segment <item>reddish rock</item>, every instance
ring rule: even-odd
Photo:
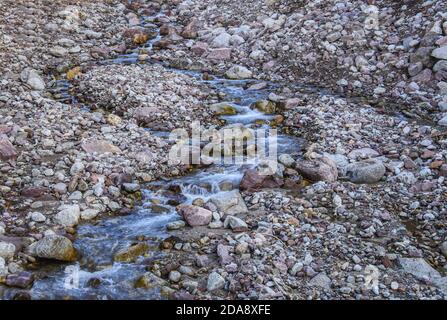
[[[442,176],[447,177],[447,164],[443,164],[440,169],[439,171],[439,175]]]
[[[138,107],[134,112],[134,118],[140,123],[142,123],[147,124],[152,122],[158,118],[157,115],[157,109],[154,107]]]
[[[110,48],[104,47],[94,47],[90,50],[90,54],[94,57],[106,57],[110,54],[111,50]]]
[[[431,161],[430,168],[432,169],[436,169],[440,168],[443,164],[443,161],[441,160],[436,160],[432,162]]]
[[[191,47],[191,51],[195,54],[200,56],[207,52],[208,48],[208,44],[207,43],[199,42],[193,46]]]
[[[0,160],[6,161],[10,160],[14,160],[17,159],[18,154],[16,149],[15,148],[11,143],[6,135],[0,135]]]
[[[187,25],[183,30],[181,33],[181,36],[188,39],[192,39],[197,38],[198,34],[197,33],[197,21],[194,17]]]
[[[250,169],[245,172],[240,184],[240,191],[253,191],[260,190],[266,188],[278,188],[282,187],[284,183],[283,179],[280,178],[273,175],[262,175],[255,169]]]
[[[323,157],[317,160],[312,160],[298,161],[296,165],[296,170],[305,178],[312,181],[320,181],[333,182],[337,180],[338,176],[338,172],[336,164],[330,159],[326,157]]]
[[[219,258],[221,265],[226,265],[231,263],[235,260],[234,259],[230,254],[229,252],[231,247],[226,245],[220,244],[217,247],[217,254]]]
[[[198,226],[207,225],[211,222],[212,218],[212,211],[197,206],[191,205],[180,205],[176,208],[179,213],[191,227]]]
[[[424,150],[423,154],[421,156],[422,159],[428,159],[432,158],[435,154],[436,153],[430,150]]]
[[[163,24],[160,28],[160,35],[167,36],[167,35],[171,35],[176,33],[176,29],[174,27],[170,26],[167,24]]]
[[[48,189],[44,187],[25,187],[21,192],[21,196],[28,198],[38,198],[42,196],[46,193],[47,193]]]
[[[173,43],[173,41],[169,39],[161,39],[153,44],[154,47],[156,48],[165,49],[172,45]]]
[[[229,48],[218,48],[220,49],[215,49],[209,52],[206,57],[210,60],[219,61],[229,60],[231,57],[231,49]]]

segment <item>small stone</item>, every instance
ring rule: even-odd
[[[221,289],[225,286],[225,280],[220,274],[216,272],[212,272],[209,276],[208,278],[207,285],[207,289],[210,293],[211,292]]]
[[[177,271],[174,270],[169,273],[169,280],[172,282],[176,283],[180,281],[181,277],[181,273]]]

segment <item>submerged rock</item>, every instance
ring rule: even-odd
[[[117,252],[114,257],[114,261],[121,262],[127,262],[127,263],[135,261],[138,257],[144,254],[149,250],[149,246],[145,243],[139,243],[126,248],[122,249]]]

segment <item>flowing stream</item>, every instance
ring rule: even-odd
[[[150,289],[135,289],[135,281],[146,272],[145,268],[151,260],[159,258],[164,252],[157,250],[160,240],[168,237],[167,224],[180,219],[172,202],[172,194],[167,193],[166,186],[173,185],[180,186],[182,202],[190,203],[199,197],[206,200],[221,193],[220,186],[222,182],[230,183],[234,186],[238,186],[245,170],[256,165],[254,161],[250,164],[238,165],[228,165],[218,164],[197,170],[193,174],[168,181],[158,181],[146,185],[143,191],[143,199],[130,215],[106,218],[96,223],[84,223],[78,227],[76,239],[74,245],[83,257],[75,264],[50,263],[46,262],[38,272],[43,275],[34,284],[30,294],[34,299],[162,299],[160,288]],[[220,78],[204,81],[200,72],[171,69],[173,71],[189,75],[226,94],[226,101],[231,103],[237,110],[238,115],[222,116],[228,124],[242,124],[246,127],[251,127],[256,121],[263,120],[268,123],[275,115],[267,115],[250,108],[251,104],[267,97],[277,86],[269,82],[263,90],[253,90],[247,89],[250,85],[260,82],[256,80],[231,80]],[[141,257],[136,262],[130,263],[114,262],[114,254],[119,250],[137,242],[141,237],[154,248],[149,257]],[[278,153],[298,154],[301,140],[295,137],[278,134],[277,141]],[[56,87],[53,91],[61,102],[78,103],[74,97],[69,94],[69,83],[61,80],[56,82]],[[129,54],[121,55],[114,59],[100,62],[102,64],[139,64],[138,53],[142,48],[138,48]],[[157,36],[146,43],[143,49],[151,51],[155,41],[160,39],[159,31]],[[146,17],[142,25],[149,24],[151,28],[156,17]],[[168,139],[167,132],[151,132],[160,137]],[[267,130],[269,125],[263,125]]]

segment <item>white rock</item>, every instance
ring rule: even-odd
[[[0,242],[0,257],[6,259],[12,258],[14,255],[16,248],[14,244],[5,242]]]
[[[45,222],[46,220],[46,216],[39,212],[33,212],[29,214],[29,218],[33,221],[36,222]]]
[[[56,222],[61,225],[67,227],[72,227],[78,224],[81,216],[80,211],[80,209],[78,205],[64,205],[59,208],[60,212],[56,214],[55,219]]]
[[[252,72],[244,66],[236,65],[231,68],[225,73],[226,77],[230,79],[242,79],[251,78],[252,76]]]
[[[215,48],[224,48],[229,46],[231,37],[228,33],[224,32],[223,32],[213,39],[212,43],[211,41],[211,46]]]
[[[38,73],[33,69],[28,68],[24,70],[23,70],[21,74],[21,80],[25,83],[29,85],[32,89],[37,90],[44,90],[45,88],[45,83]]]
[[[99,213],[99,210],[93,209],[88,209],[81,212],[81,218],[84,220],[89,220],[93,219],[97,217]]]
[[[432,56],[438,59],[440,59],[447,60],[447,46],[444,46],[436,49],[432,52]]]

